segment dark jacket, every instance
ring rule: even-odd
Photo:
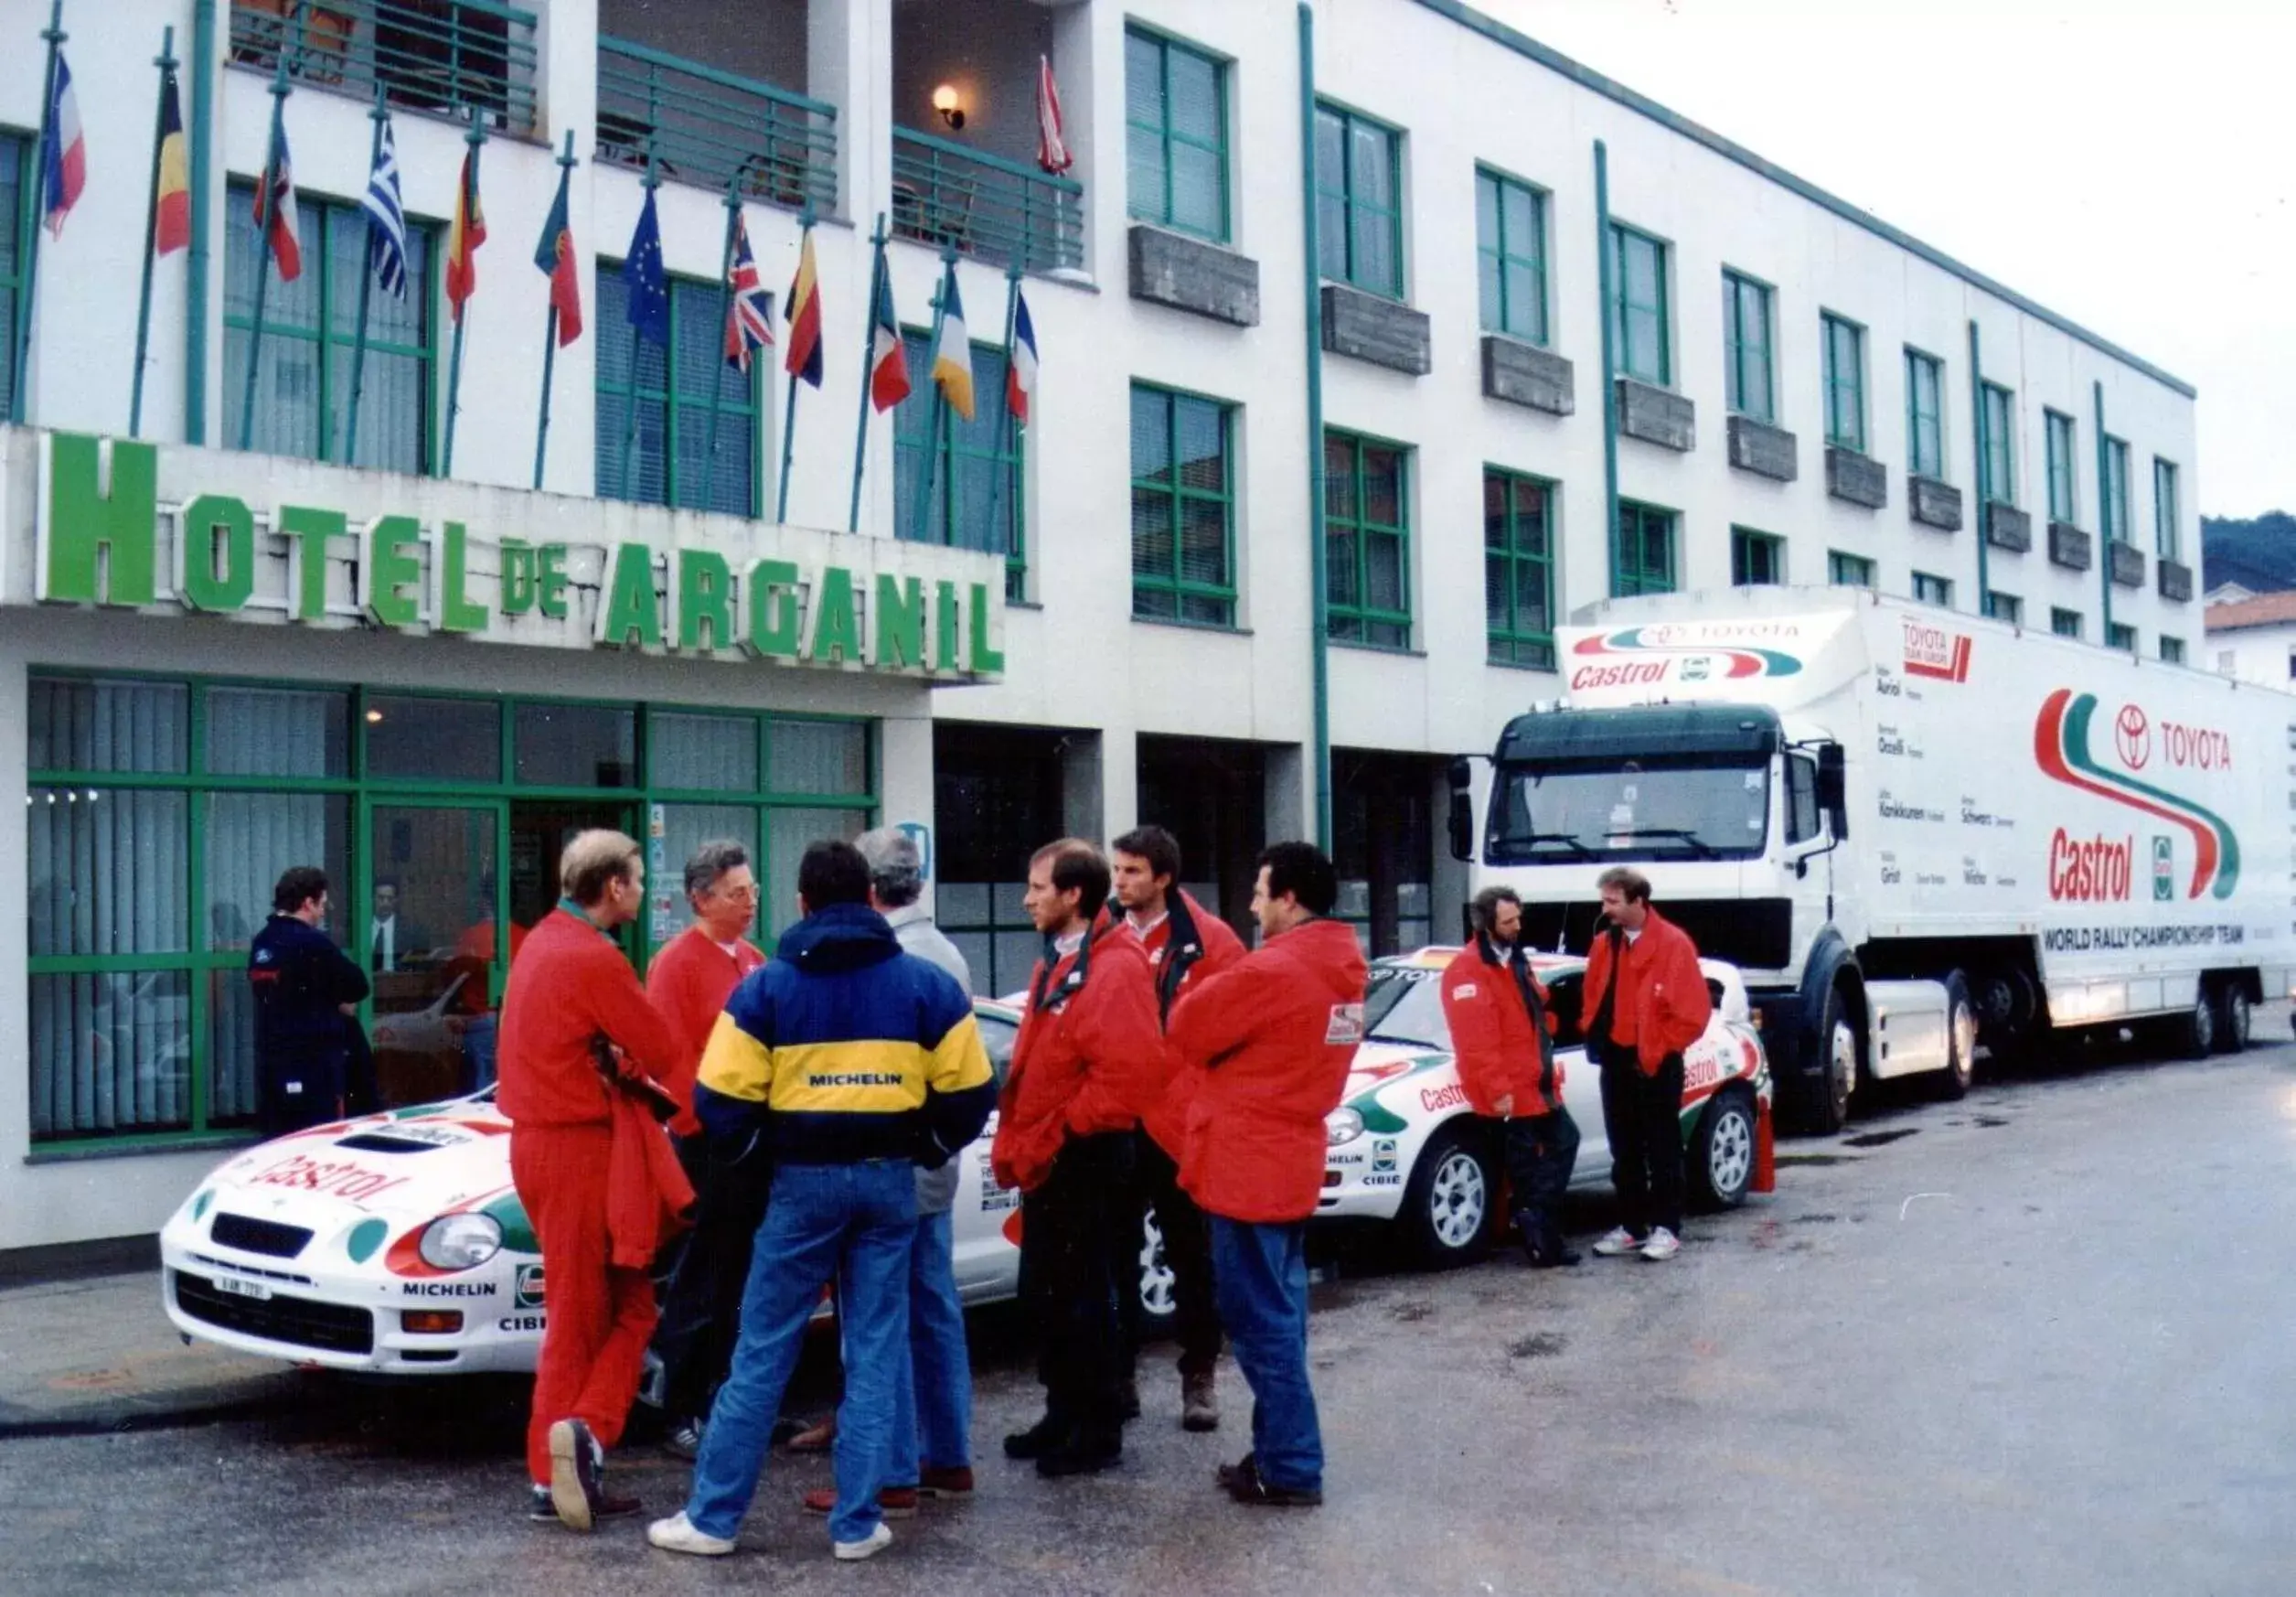
[[[368,993],[368,977],[322,931],[289,915],[273,914],[255,937],[250,948],[248,976],[255,1003],[258,1072],[267,1092],[283,1090],[289,1081],[301,1084],[294,1095],[324,1108],[320,1119],[334,1118],[345,1091],[345,1066],[351,1026],[340,1006],[362,1001]]]

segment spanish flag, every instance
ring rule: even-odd
[[[806,228],[802,238],[800,262],[789,292],[785,317],[787,345],[784,368],[793,378],[800,378],[817,390],[823,380],[822,319],[811,228]]]
[[[937,383],[946,402],[968,423],[975,416],[974,389],[969,344],[954,263],[946,269],[942,297],[942,320],[931,368],[931,378]]]
[[[155,199],[155,252],[161,256],[187,247],[189,241],[188,188],[185,134],[176,77],[169,71],[163,85],[160,113],[161,131],[158,151],[158,179]]]
[[[487,235],[477,188],[476,149],[467,150],[461,174],[456,209],[450,230],[444,286],[454,321],[460,323],[465,304],[475,288],[475,250],[485,242]]]

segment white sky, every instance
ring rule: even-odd
[[[2197,387],[2200,508],[2210,515],[2250,515],[2296,503],[2296,116],[2291,116],[2290,74],[2296,62],[2296,0],[1479,0],[1479,8],[1874,214]]]

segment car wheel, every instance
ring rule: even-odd
[[[2168,1031],[2174,1051],[2182,1057],[2195,1059],[2205,1057],[2216,1048],[2217,1034],[2217,993],[2204,982],[2197,991],[2190,1011],[2168,1023]]]
[[[1717,1209],[1739,1206],[1748,1192],[1754,1170],[1757,1131],[1755,1105],[1751,1094],[1737,1087],[1717,1093],[1702,1114],[1692,1135],[1688,1163],[1693,1194],[1702,1206]]]
[[[2244,983],[2237,976],[2219,987],[2214,1045],[2218,1053],[2236,1054],[2243,1051],[2249,1045],[2252,1024],[2252,1005]]]
[[[1944,982],[1947,997],[1949,1057],[1945,1068],[1934,1077],[1936,1096],[1944,1100],[1959,1100],[1966,1096],[1973,1078],[1973,1056],[1979,1026],[1976,1013],[1963,972],[1957,970],[1949,973]]]
[[[1144,1211],[1139,1283],[1141,1312],[1138,1329],[1144,1338],[1161,1336],[1169,1333],[1176,1317],[1176,1275],[1169,1259],[1158,1215],[1152,1206]]]
[[[1858,1075],[1858,1041],[1842,991],[1838,984],[1828,989],[1819,1028],[1811,1040],[1820,1056],[1821,1075],[1803,1077],[1799,1099],[1804,1107],[1802,1130],[1824,1136],[1839,1132],[1847,1120]]]
[[[1415,1164],[1402,1215],[1419,1261],[1429,1269],[1444,1269],[1472,1261],[1487,1251],[1495,1226],[1500,1195],[1497,1169],[1488,1141],[1456,1127],[1439,1131]]]

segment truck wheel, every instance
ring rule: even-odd
[[[2216,1047],[2217,994],[2205,981],[2198,990],[2191,1008],[2186,1013],[2170,1022],[2168,1029],[2175,1051],[2180,1057],[2196,1059],[2206,1056]]]
[[[1426,1269],[1442,1270],[1475,1261],[1487,1250],[1495,1229],[1500,1191],[1496,1162],[1487,1141],[1454,1125],[1438,1132],[1415,1163],[1401,1216],[1418,1262]]]
[[[1829,988],[1819,1029],[1813,1040],[1822,1073],[1817,1079],[1805,1078],[1805,1100],[1810,1107],[1810,1130],[1825,1136],[1839,1132],[1847,1120],[1857,1077],[1858,1046],[1856,1034],[1841,987]]]
[[[1691,1136],[1686,1163],[1692,1195],[1701,1208],[1725,1209],[1741,1206],[1749,1189],[1755,1163],[1756,1110],[1751,1094],[1739,1087],[1718,1092],[1700,1118]]]
[[[1964,973],[1957,970],[1949,973],[1944,982],[1947,997],[1949,1056],[1946,1067],[1934,1077],[1936,1096],[1946,1101],[1962,1099],[1971,1085],[1978,1022]]]
[[[2249,1045],[2252,1021],[2252,1006],[2244,982],[2237,976],[2226,981],[2218,990],[2214,1045],[2217,1052],[2235,1054],[2244,1051]]]

